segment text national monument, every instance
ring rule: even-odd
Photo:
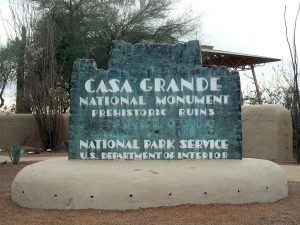
[[[240,83],[238,73],[224,68],[202,68],[201,63],[200,44],[196,41],[172,45],[148,43],[130,44],[123,41],[113,41],[108,70],[97,69],[93,60],[81,59],[75,62],[71,81],[69,157],[50,159],[29,165],[20,171],[13,181],[11,191],[12,199],[23,207],[53,209],[94,209],[121,210],[188,204],[232,203],[237,204],[259,202],[274,202],[287,196],[288,190],[286,175],[280,166],[268,160],[242,158],[241,131]]]
[[[240,83],[238,73],[230,71],[225,68],[202,68],[201,63],[201,55],[200,46],[197,41],[173,45],[164,44],[142,43],[133,45],[122,41],[113,41],[110,60],[107,70],[96,69],[93,60],[80,59],[75,62],[71,85],[70,139],[69,148],[69,159],[141,159],[146,160],[199,159],[242,159],[241,140]]]

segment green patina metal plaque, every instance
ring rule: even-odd
[[[195,41],[173,45],[146,43],[142,43],[133,45],[122,41],[114,41],[112,47],[108,70],[96,69],[93,60],[80,59],[75,62],[71,83],[70,137],[69,146],[69,159],[189,159],[241,159],[242,155],[241,138],[240,88],[239,74],[224,68],[202,68],[201,63],[201,54],[199,42]]]

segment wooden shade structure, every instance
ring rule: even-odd
[[[261,95],[255,72],[255,66],[267,63],[273,62],[280,61],[280,59],[273,58],[254,55],[245,54],[233,52],[218,50],[213,49],[213,46],[202,45],[201,51],[202,55],[202,63],[203,67],[211,67],[215,65],[218,66],[225,66],[229,68],[240,70],[251,70],[256,90],[258,103],[262,105]]]
[[[280,59],[273,58],[254,55],[245,54],[233,52],[219,50],[215,50],[212,46],[207,46],[203,45],[201,50],[202,54],[202,65],[205,67],[210,67],[214,65],[221,66],[225,66],[230,68],[244,70],[251,69],[251,65],[257,65],[272,62],[280,61]]]

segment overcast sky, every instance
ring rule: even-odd
[[[208,44],[213,45],[215,49],[258,55],[282,59],[284,66],[288,65],[290,58],[285,36],[284,17],[284,7],[287,6],[287,16],[290,35],[292,35],[293,24],[297,8],[300,0],[253,0],[249,1],[235,0],[182,0],[181,3],[184,7],[190,7],[202,16],[203,44]],[[277,63],[269,63],[261,67],[257,67],[256,70],[258,81],[272,79],[273,71],[273,67],[282,66],[281,62]],[[252,81],[248,77],[243,75],[245,72],[240,72],[241,77],[242,91],[249,87],[254,91],[254,86]],[[298,22],[298,28],[296,41],[300,41],[300,23]],[[249,71],[245,71],[247,75],[251,75]]]
[[[261,55],[279,58],[288,57],[287,47],[285,41],[283,14],[284,5],[287,5],[287,13],[291,19],[296,13],[296,8],[299,0],[238,0],[181,0],[178,8],[184,9],[189,7],[197,13],[201,15],[202,19],[202,23],[204,43],[213,45],[218,49]],[[0,6],[2,17],[9,20],[8,0],[0,0]],[[5,31],[2,24],[0,24],[0,31],[1,43],[5,43]],[[300,35],[300,26],[297,33]],[[291,20],[289,24],[292,28]]]
[[[202,18],[204,38],[204,42],[213,45],[218,49],[254,54],[279,58],[286,57],[288,56],[287,48],[285,40],[284,23],[283,16],[284,6],[287,5],[287,15],[289,15],[289,24],[292,29],[292,18],[294,18],[299,0],[253,0],[249,1],[233,0],[228,0],[224,1],[220,0],[182,0],[182,4],[186,6],[192,6],[193,9],[201,14]],[[298,38],[300,34],[300,29],[298,29]]]
[[[201,15],[202,19],[203,44],[207,44],[214,45],[216,50],[217,49],[265,56],[283,59],[286,63],[289,59],[289,55],[287,45],[285,39],[285,32],[283,16],[284,6],[287,5],[288,24],[290,27],[290,31],[292,31],[293,21],[299,0],[247,0],[249,1],[235,0],[181,0],[178,9],[184,9],[190,7],[197,13]],[[0,0],[0,6],[2,17],[9,20],[8,0]],[[274,64],[270,64],[258,69],[258,75],[270,73],[270,69]],[[1,43],[5,43],[5,31],[2,24],[0,24],[0,39]],[[247,83],[243,77],[242,82],[244,88]],[[298,41],[300,36],[300,26],[298,32]]]

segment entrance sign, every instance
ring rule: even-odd
[[[241,159],[242,155],[241,138],[240,87],[239,74],[224,68],[201,68],[201,53],[199,43],[195,41],[175,45],[142,43],[133,45],[122,41],[113,41],[108,70],[96,69],[93,60],[82,59],[75,61],[71,84],[69,159],[142,159],[146,160],[167,159]]]

